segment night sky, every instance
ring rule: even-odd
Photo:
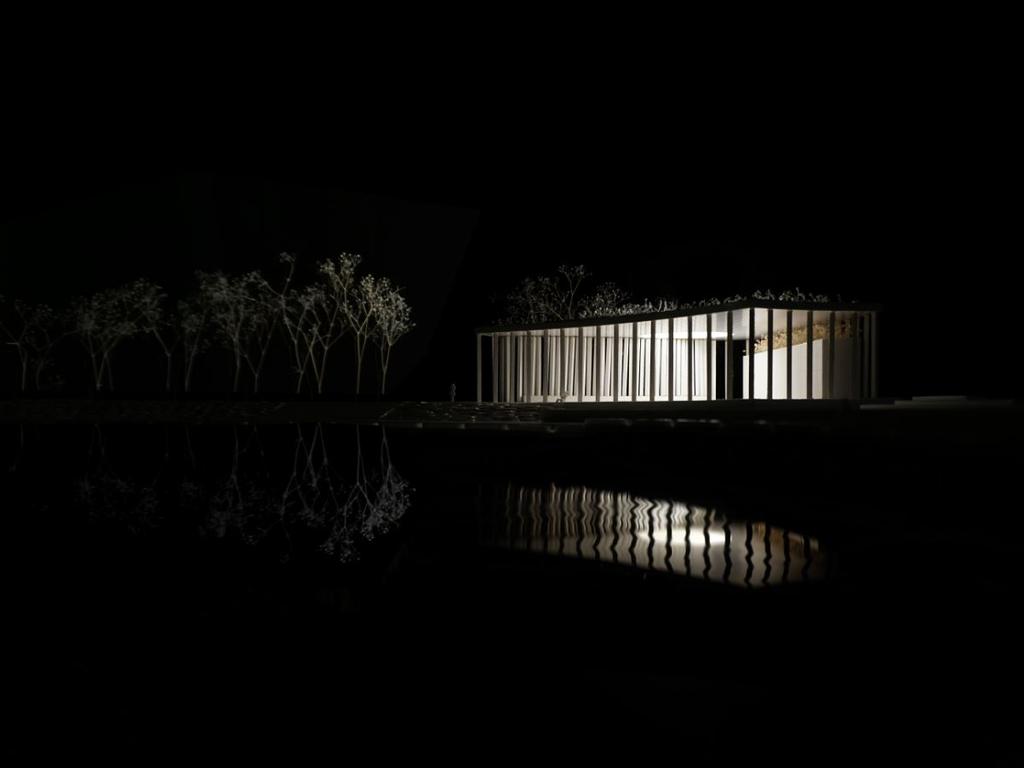
[[[685,300],[791,287],[882,304],[882,395],[951,394],[1018,396],[1021,390],[1009,355],[1020,235],[1011,231],[1010,167],[1004,151],[1010,129],[991,89],[939,77],[930,82],[893,79],[877,92],[824,78],[800,89],[744,101],[738,92],[705,106],[645,86],[620,99],[595,82],[565,95],[553,84],[525,112],[494,98],[449,111],[450,98],[435,105],[447,120],[432,117],[430,95],[421,91],[407,106],[407,119],[378,132],[345,133],[338,122],[277,121],[252,127],[238,118],[182,129],[182,119],[162,123],[151,110],[133,114],[132,130],[86,122],[60,140],[25,125],[0,184],[0,292],[60,303],[73,295],[144,275],[176,292],[189,283],[193,269],[274,269],[276,253],[289,249],[308,265],[346,249],[364,254],[368,268],[405,285],[419,328],[395,350],[395,392],[409,398],[446,399],[453,380],[461,397],[471,397],[473,382],[472,327],[494,321],[494,299],[521,278],[566,263],[585,263],[599,280],[619,281],[640,297],[674,296]]]

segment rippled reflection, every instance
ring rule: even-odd
[[[816,538],[765,523],[728,518],[718,510],[681,502],[649,499],[623,492],[602,491],[584,487],[560,487],[553,485],[545,489],[511,485],[495,491],[484,536],[485,543],[507,549],[573,557],[671,573],[742,587],[759,587],[824,580],[828,573],[828,558]]]
[[[296,543],[316,548],[342,561],[357,559],[360,544],[391,530],[409,509],[411,488],[392,463],[386,435],[381,431],[368,438],[354,426],[354,443],[343,446],[343,461],[329,449],[324,425],[296,426],[291,449],[283,459],[269,460],[257,428],[233,428],[228,446],[214,443],[202,431],[184,427],[181,461],[173,462],[167,434],[161,459],[148,471],[125,471],[111,455],[109,438],[99,426],[93,428],[85,471],[77,480],[74,497],[95,524],[114,525],[138,536],[185,521],[194,521],[203,537],[239,539],[247,544],[276,546],[282,559],[289,558]]]

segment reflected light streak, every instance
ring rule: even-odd
[[[727,540],[724,530],[711,529],[707,531],[707,539],[703,529],[690,530],[690,547],[700,547],[708,545],[713,547],[724,546]],[[685,543],[686,529],[681,526],[672,528],[672,535],[670,540],[666,530],[656,530],[652,537],[646,533],[638,534],[647,540],[652,540],[656,543],[678,545]]]
[[[492,512],[481,533],[483,543],[511,550],[609,563],[625,567],[652,570],[743,588],[773,587],[796,582],[813,582],[828,578],[830,557],[815,538],[761,521],[747,521],[730,518],[717,509],[674,501],[645,498],[628,493],[598,490],[581,486],[537,488],[511,484],[493,487]]]

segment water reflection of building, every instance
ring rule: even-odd
[[[583,487],[532,488],[510,484],[506,488],[494,489],[490,515],[485,515],[484,543],[512,550],[573,557],[671,573],[738,586],[757,587],[824,580],[828,571],[828,557],[815,538],[766,523],[728,519],[717,510],[675,501],[652,500],[622,492],[601,491]]]

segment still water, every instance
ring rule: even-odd
[[[997,518],[978,496],[870,487],[870,473],[803,486],[671,460],[653,469],[650,456],[598,466],[599,446],[506,440],[499,436],[437,435],[335,425],[268,427],[16,427],[3,430],[3,498],[7,531],[5,569],[13,652],[9,678],[19,754],[199,748],[211,743],[236,754],[273,748],[291,753],[402,735],[452,751],[486,740],[474,757],[485,762],[514,745],[531,754],[547,742],[651,757],[674,745],[692,759],[764,758],[765,743],[798,745],[813,762],[832,763],[836,753],[917,754],[962,749],[985,758],[1013,753],[1003,699],[1021,680],[1016,627],[1015,527]],[[636,754],[652,728],[664,733]],[[39,728],[62,739],[27,738]]]

